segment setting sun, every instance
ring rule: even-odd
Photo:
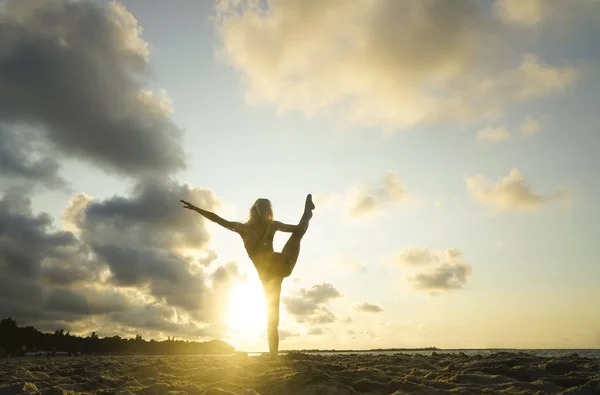
[[[226,322],[231,336],[235,338],[242,336],[253,336],[258,334],[265,330],[266,326],[266,311],[264,295],[259,282],[255,281],[237,282],[232,288],[227,309]]]

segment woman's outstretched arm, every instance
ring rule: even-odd
[[[295,225],[287,224],[277,221],[273,221],[276,230],[284,232],[293,232],[300,229],[300,225]]]
[[[234,222],[228,221],[214,213],[200,208],[184,200],[180,200],[181,203],[183,203],[183,208],[185,208],[196,212],[200,214],[211,221],[216,223],[232,231],[239,232],[239,222]]]

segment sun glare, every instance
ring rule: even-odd
[[[254,336],[259,334],[266,329],[266,309],[264,295],[259,282],[250,281],[236,283],[233,287],[230,294],[227,312],[227,318],[226,323],[232,336]]]

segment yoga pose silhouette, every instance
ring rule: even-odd
[[[240,235],[244,243],[245,248],[258,273],[260,279],[262,283],[267,303],[267,334],[270,352],[272,356],[277,356],[279,344],[278,326],[281,288],[283,279],[291,274],[296,264],[299,254],[301,240],[307,230],[315,206],[312,201],[312,195],[308,194],[306,198],[304,212],[298,225],[286,224],[273,220],[273,212],[271,202],[266,198],[258,198],[249,211],[249,218],[245,223],[228,221],[209,211],[199,208],[184,200],[180,200],[184,208],[195,211],[210,220]],[[291,232],[291,236],[280,253],[273,250],[273,239],[276,231]]]

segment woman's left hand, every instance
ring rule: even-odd
[[[194,211],[196,211],[198,208],[192,204],[184,200],[180,200],[181,203],[183,203],[183,208],[188,209]]]

